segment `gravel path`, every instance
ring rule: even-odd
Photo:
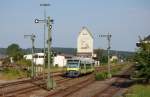
[[[111,78],[113,79],[109,79],[102,81],[95,81],[93,84],[89,85],[81,90],[73,94],[71,94],[73,95],[68,97],[91,97],[95,94],[100,91],[103,91],[105,88],[106,87],[111,83],[115,81],[115,78]]]

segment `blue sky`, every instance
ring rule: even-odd
[[[106,34],[109,32],[112,34],[111,49],[116,50],[130,51],[134,51],[136,47],[135,44],[138,40],[138,36],[145,37],[150,34],[150,0],[0,0],[0,47],[6,47],[11,44],[15,43],[19,44],[21,48],[27,48],[31,47],[31,43],[29,39],[24,39],[24,35],[34,33],[36,36],[35,47],[43,47],[43,24],[35,24],[34,21],[35,18],[44,19],[43,13],[45,9],[39,5],[42,3],[49,3],[52,5],[46,8],[47,16],[51,16],[54,20],[52,35],[53,39],[52,44],[53,47],[71,47],[76,48],[77,40],[76,40],[79,32],[84,25],[92,32],[94,39],[94,48],[100,48],[107,49],[107,42],[106,38],[97,37],[102,34]]]

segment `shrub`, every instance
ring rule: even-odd
[[[32,65],[32,64],[31,60],[22,59],[16,62],[19,66],[22,66],[27,67]]]
[[[12,68],[5,68],[3,72],[2,72],[5,78],[5,79],[10,80],[11,79],[15,79],[26,76],[26,73],[18,69]]]
[[[98,80],[103,80],[107,78],[108,73],[106,72],[99,72],[95,74],[95,79]]]
[[[60,66],[57,64],[55,64],[55,68],[58,68]]]
[[[125,93],[123,97],[150,97],[150,91],[149,93],[150,87],[150,85],[147,85],[138,84],[131,86],[128,90],[126,94]]]

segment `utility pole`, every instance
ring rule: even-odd
[[[53,19],[52,21],[49,16],[47,21],[48,31],[48,42],[47,40],[48,46],[48,75],[47,84],[47,88],[48,90],[53,89],[56,85],[51,77],[50,79],[51,76],[50,73],[50,66],[52,65],[50,65],[52,62],[51,63],[52,59],[51,61],[52,57],[51,59],[52,55],[51,57],[52,52],[51,48],[52,38],[51,34],[52,24],[50,23],[53,23]]]
[[[35,75],[35,71],[34,60],[34,46],[35,36],[32,32],[32,35],[24,35],[24,38],[29,37],[30,37],[30,38],[32,42],[32,63],[31,72],[31,76],[33,79]]]
[[[46,22],[47,24],[46,19],[46,7],[45,9],[46,6],[50,6],[50,4],[46,3],[42,4],[39,5],[44,7],[44,60],[43,69],[44,71],[45,65],[45,54],[46,56],[45,43],[46,43],[45,40],[45,34],[46,36],[45,32],[46,28]]]
[[[46,21],[46,23],[48,28],[48,38],[47,42],[48,50],[48,69],[47,82],[47,90],[48,90],[52,89],[56,87],[56,83],[54,82],[53,78],[51,78],[50,68],[51,64],[50,66],[51,62],[51,53],[52,55],[51,47],[52,39],[51,32],[53,20],[49,17],[48,18]],[[45,22],[45,20],[43,20],[35,19],[35,23],[44,22]]]
[[[111,74],[110,61],[110,47],[111,49],[110,43],[112,35],[109,33],[106,35],[99,35],[99,37],[106,37],[108,41],[107,56],[108,54],[108,78],[111,78],[112,75]]]

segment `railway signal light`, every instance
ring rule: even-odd
[[[39,20],[37,19],[35,19],[35,23],[39,23]]]
[[[33,60],[34,61],[33,57],[34,59],[33,55],[34,57],[34,46],[35,36],[32,32],[32,35],[24,35],[24,38],[29,37],[31,38],[32,44],[32,62],[31,73],[31,77],[34,78],[35,74],[35,68]]]
[[[51,54],[52,50],[51,49],[51,41],[52,43],[51,38],[52,40],[51,35],[52,23],[51,25],[52,21],[49,16],[47,22],[48,32],[48,45],[47,43],[48,47],[48,71],[47,84],[47,88],[48,90],[52,89],[56,87],[56,83],[54,81],[51,77],[50,72],[50,65],[52,60],[51,59],[52,55],[51,57],[52,52]]]

